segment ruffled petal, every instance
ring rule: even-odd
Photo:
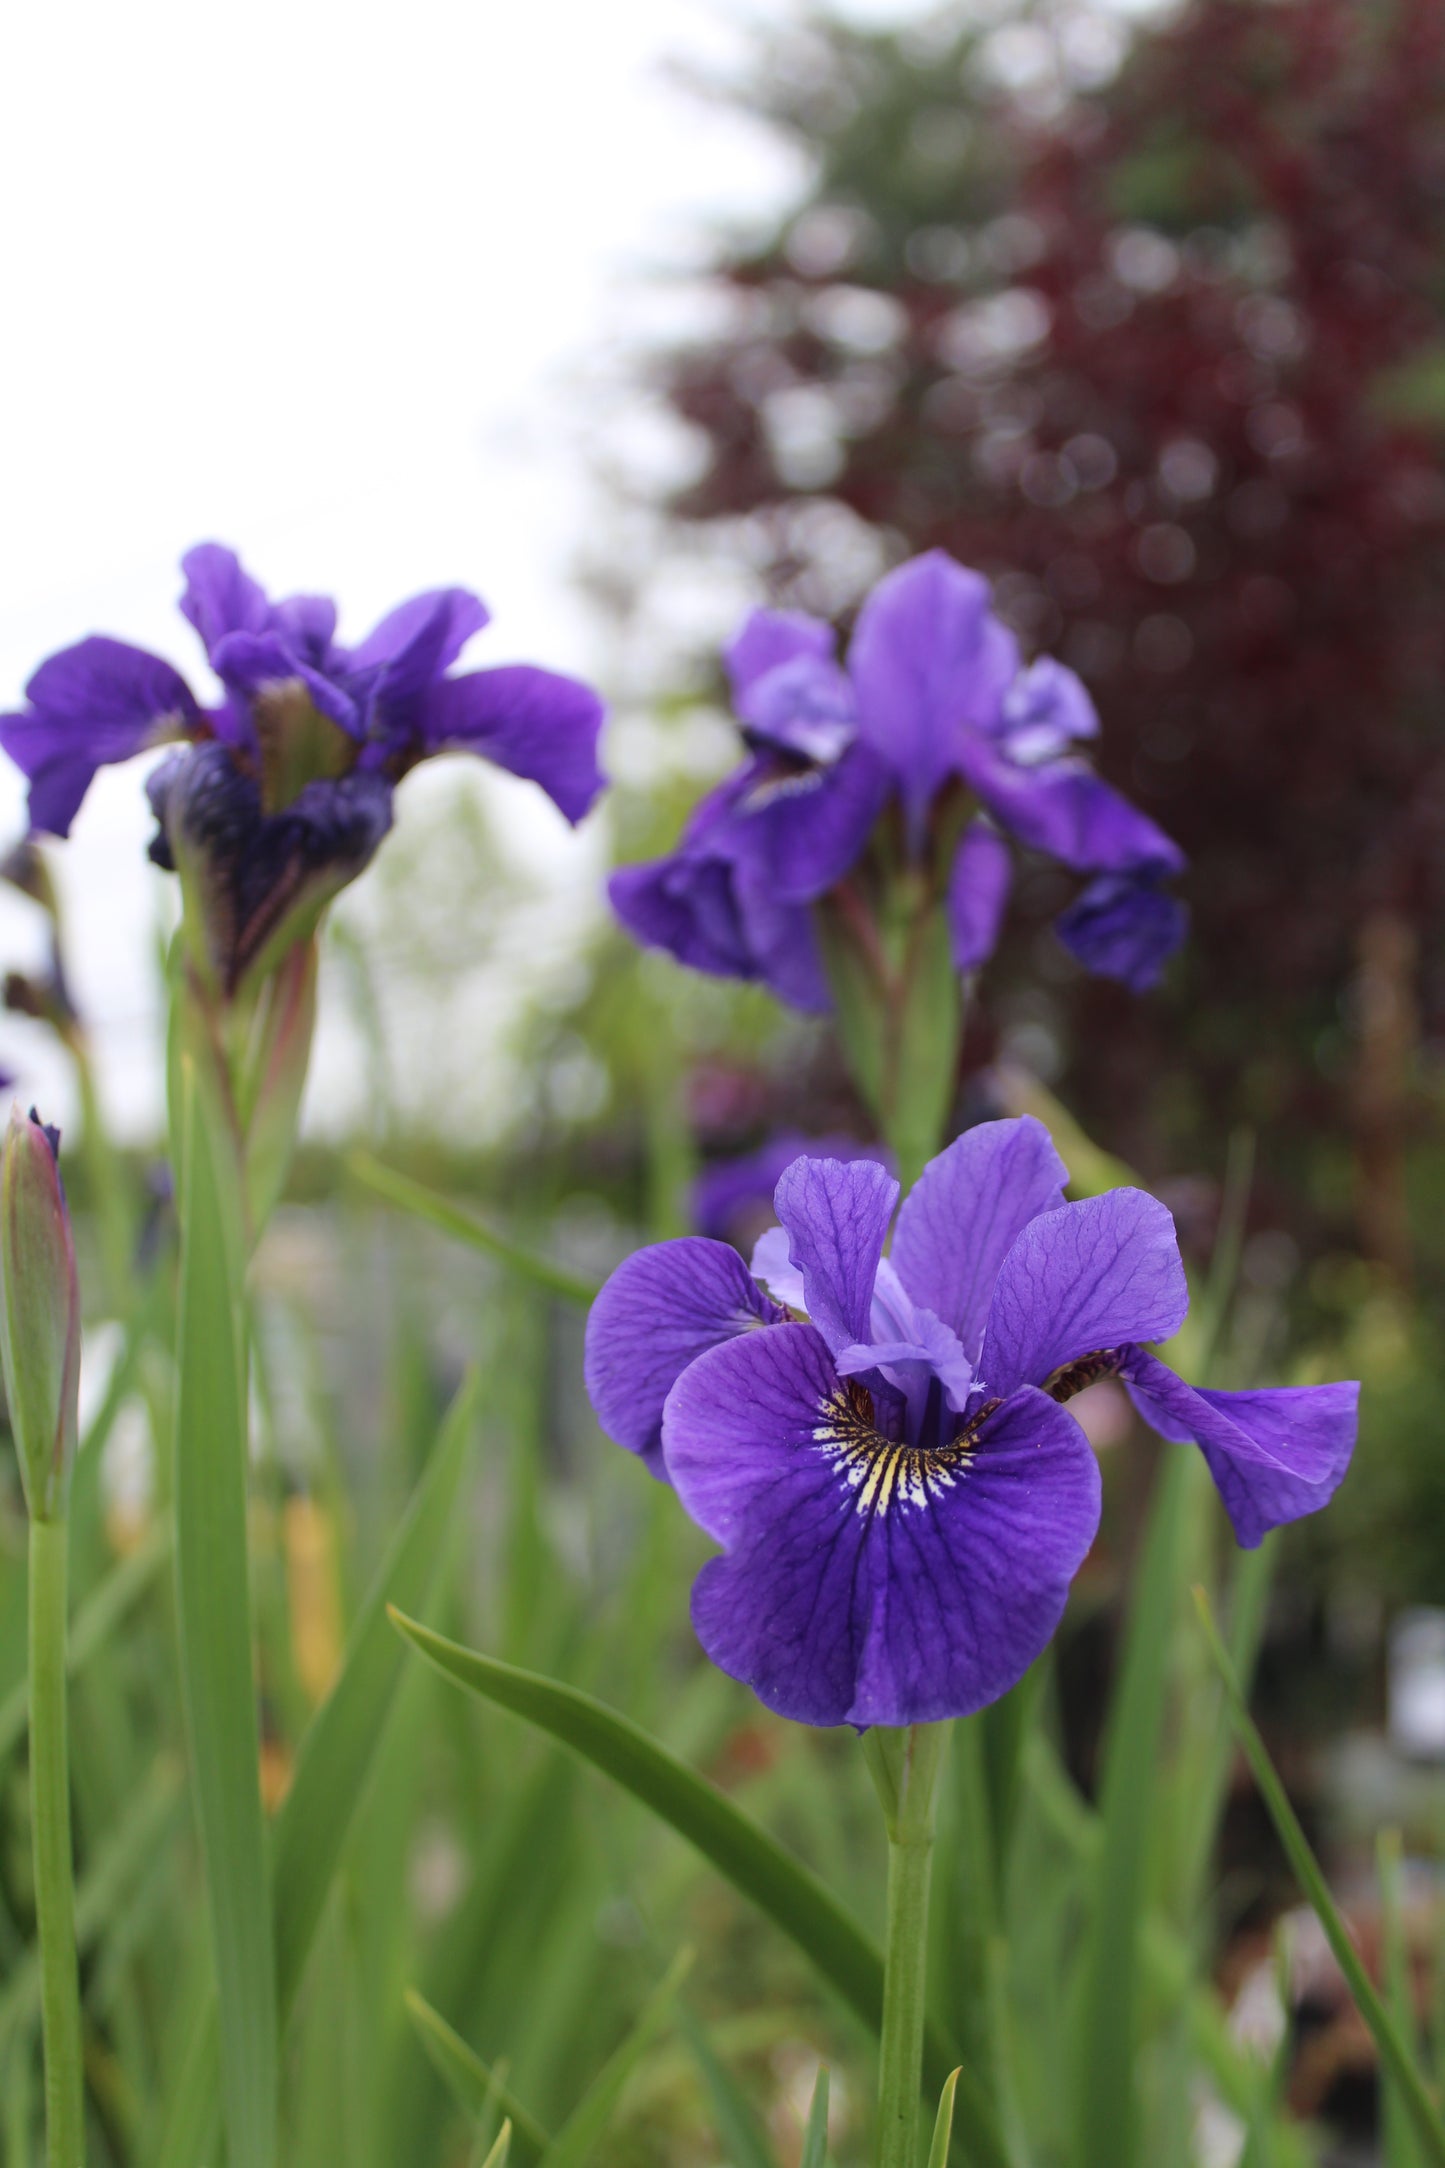
[[[929,804],[945,777],[958,768],[964,743],[972,732],[996,727],[1004,695],[1018,672],[1017,643],[989,609],[989,582],[937,549],[914,559],[887,575],[874,589],[861,609],[849,654],[849,667],[857,695],[860,733],[888,763],[898,780],[916,841]]]
[[[513,773],[539,784],[574,825],[583,818],[604,784],[596,753],[605,708],[595,691],[575,678],[528,665],[509,665],[439,681],[427,695],[420,712],[420,730],[432,751],[451,746],[477,752]]]
[[[271,609],[264,589],[243,568],[235,551],[216,543],[204,543],[189,550],[180,561],[187,583],[180,601],[181,612],[197,631],[210,657],[223,637],[236,632],[264,633],[271,621]]]
[[[693,1621],[707,1655],[782,1715],[809,1724],[902,1725],[968,1714],[1006,1693],[1046,1646],[1062,1615],[1070,1581],[1093,1541],[1099,1510],[1098,1466],[1076,1423],[1042,1394],[1023,1392],[988,1419],[970,1445],[929,1456],[898,1447],[868,1424],[866,1400],[841,1387],[824,1340],[809,1326],[789,1325],[714,1349],[682,1375],[667,1402],[663,1429],[668,1470],[686,1510],[726,1551],[704,1569],[693,1591]]]
[[[1068,1174],[1044,1125],[1030,1115],[976,1125],[930,1162],[901,1207],[890,1259],[913,1300],[935,1312],[954,1332],[976,1365],[999,1269],[1018,1236],[1031,1221],[1060,1207]]]
[[[1005,840],[985,822],[973,822],[964,833],[953,861],[946,900],[954,967],[961,973],[973,972],[989,959],[996,946],[1011,888],[1013,863]]]
[[[1129,1349],[1121,1373],[1142,1418],[1168,1439],[1200,1446],[1241,1545],[1253,1549],[1272,1528],[1315,1512],[1330,1500],[1347,1470],[1356,1440],[1359,1387],[1357,1382],[1233,1392],[1191,1388],[1146,1349]]]
[[[899,1194],[899,1183],[877,1162],[799,1158],[780,1177],[774,1200],[778,1218],[789,1237],[790,1261],[802,1272],[808,1314],[834,1352],[869,1338],[874,1283],[892,1213]]]
[[[1064,762],[1032,767],[1018,765],[982,735],[969,737],[958,762],[966,781],[999,824],[1027,845],[1080,872],[1177,872],[1185,864],[1182,852],[1162,830],[1084,766]]]
[[[1146,993],[1157,984],[1168,961],[1183,942],[1188,928],[1188,910],[1151,876],[1100,875],[1057,920],[1055,929],[1062,944],[1091,972],[1119,980],[1136,993]]]
[[[586,1329],[584,1376],[600,1425],[615,1441],[641,1457],[656,1477],[666,1480],[661,1451],[662,1412],[666,1398],[682,1372],[704,1352],[741,1333],[782,1320],[785,1313],[762,1293],[731,1246],[698,1237],[687,1237],[645,1248],[624,1261],[612,1274],[591,1308]]]
[[[452,588],[422,593],[393,609],[349,656],[350,666],[360,671],[379,670],[378,698],[390,703],[405,704],[434,683],[459,655],[467,642],[489,622],[489,613],[479,597],[467,590]]]
[[[1042,1214],[1025,1227],[1004,1258],[994,1287],[979,1365],[981,1381],[988,1394],[1007,1395],[1024,1384],[1042,1386],[1054,1371],[1087,1355],[1135,1342],[1165,1340],[1180,1326],[1188,1308],[1188,1291],[1171,1213],[1156,1199],[1137,1189],[1122,1188]]]
[[[201,713],[189,688],[176,670],[161,658],[105,636],[93,636],[49,658],[35,671],[26,688],[28,708],[0,717],[0,744],[30,781],[30,827],[65,836],[98,766],[126,760],[146,748],[183,735],[201,723]]]

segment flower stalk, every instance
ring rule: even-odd
[[[921,2129],[921,2094],[926,2005],[927,1931],[938,1777],[947,1730],[942,1724],[919,1724],[897,1732],[873,1731],[865,1735],[865,1748],[883,1809],[889,1844],[884,2000],[880,2048],[878,2102],[878,2168],[917,2168]]]
[[[40,1961],[48,2168],[80,2168],[84,2155],[82,2053],[70,1821],[66,1671],[68,1518],[31,1519],[29,1534],[29,1659],[30,1771],[35,1903]]]

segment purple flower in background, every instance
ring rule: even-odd
[[[1159,1200],[1129,1188],[1064,1204],[1065,1169],[1041,1124],[1024,1117],[979,1125],[933,1160],[899,1210],[889,1253],[884,1252],[899,1185],[877,1164],[800,1158],[777,1183],[778,1226],[759,1241],[750,1274],[732,1248],[695,1237],[653,1246],[624,1261],[596,1299],[587,1332],[587,1385],[603,1428],[672,1483],[689,1515],[723,1547],[694,1585],[693,1622],[708,1656],[782,1714],[810,1724],[902,1725],[968,1714],[1004,1694],[1050,1641],[1098,1524],[1100,1483],[1094,1455],[1064,1401],[1102,1375],[1122,1377],[1144,1419],[1168,1437],[1201,1446],[1241,1544],[1325,1504],[1341,1479],[1354,1443],[1358,1387],[1352,1384],[1247,1392],[1195,1391],[1147,1350],[1183,1322],[1188,1296],[1172,1220]]]
[[[219,704],[205,708],[170,663],[111,638],[94,636],[47,659],[30,678],[25,709],[0,717],[0,744],[28,777],[31,829],[66,835],[97,768],[176,739],[190,746],[151,777],[150,795],[161,829],[151,854],[197,888],[217,970],[230,990],[282,928],[311,912],[364,867],[390,825],[393,786],[418,760],[452,748],[471,750],[542,786],[570,821],[582,818],[602,784],[595,751],[602,710],[596,695],[573,679],[527,665],[446,674],[489,615],[477,597],[462,589],[436,590],[399,605],[355,648],[336,642],[336,606],[325,597],[299,596],[272,603],[228,548],[205,543],[186,554],[181,610],[200,636],[224,694]]]
[[[1022,669],[1014,635],[990,612],[988,582],[935,550],[885,576],[862,606],[844,667],[836,659],[832,627],[799,613],[758,611],[746,624],[726,656],[734,703],[750,753],[746,765],[702,802],[672,855],[615,873],[609,890],[616,913],[636,938],[706,972],[761,980],[794,1006],[819,1009],[828,1001],[811,906],[845,881],[863,859],[884,809],[897,807],[905,856],[939,874],[958,971],[978,969],[996,943],[1012,880],[1010,838],[1076,871],[1138,885],[1140,928],[1066,939],[1089,968],[1125,978],[1135,988],[1152,984],[1183,931],[1182,916],[1157,885],[1184,863],[1175,844],[1091,771],[1081,751],[1098,733],[1098,718],[1078,677],[1048,657]],[[964,820],[961,835],[945,843],[935,816],[947,798]],[[948,863],[932,865],[942,844]]]
[[[800,1156],[848,1161],[868,1158],[892,1169],[891,1156],[883,1145],[867,1145],[843,1136],[810,1138],[789,1131],[773,1138],[751,1152],[711,1163],[703,1168],[693,1184],[691,1217],[700,1235],[727,1240],[749,1213],[764,1206],[770,1210],[777,1183],[786,1168]]]

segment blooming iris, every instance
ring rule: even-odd
[[[570,821],[580,820],[602,784],[595,751],[602,711],[595,693],[572,679],[525,664],[447,676],[463,647],[489,620],[482,601],[462,588],[432,591],[403,602],[355,648],[335,641],[336,608],[326,597],[298,596],[272,603],[231,551],[212,542],[186,554],[181,610],[199,635],[224,692],[219,705],[205,708],[169,662],[114,639],[93,636],[43,662],[26,687],[26,708],[0,717],[0,744],[28,777],[30,827],[66,836],[97,768],[171,740],[188,746],[151,775],[148,790],[160,827],[151,855],[196,890],[214,966],[227,991],[368,862],[391,823],[393,785],[419,760],[452,747],[472,750],[543,787]]]
[[[1175,844],[1091,771],[1081,753],[1100,728],[1090,698],[1076,675],[1049,657],[1021,669],[1016,639],[990,610],[988,582],[935,550],[889,573],[864,602],[843,668],[831,626],[803,614],[762,611],[748,619],[725,660],[750,758],[698,807],[675,853],[614,874],[609,890],[616,913],[635,936],[706,972],[762,980],[795,1007],[823,1009],[830,1004],[811,906],[845,882],[863,858],[886,806],[898,808],[903,861],[940,867],[956,969],[968,973],[986,961],[996,942],[1011,883],[1010,837],[1095,880],[1059,922],[1060,938],[1085,965],[1141,989],[1152,984],[1184,933],[1184,912],[1161,885],[1184,861]]]
[[[1354,1447],[1357,1385],[1236,1392],[1192,1389],[1147,1349],[1179,1328],[1189,1300],[1172,1219],[1160,1201],[1132,1188],[1065,1204],[1066,1171],[1042,1125],[1028,1116],[978,1125],[931,1162],[903,1204],[885,1257],[899,1186],[877,1163],[800,1158],[781,1176],[774,1199],[780,1225],[759,1239],[750,1272],[731,1248],[696,1237],[650,1246],[623,1263],[604,1286],[588,1320],[586,1382],[603,1428],[673,1485],[690,1516],[723,1547],[695,1583],[692,1619],[707,1655],[783,1715],[811,1724],[904,1725],[966,1715],[1004,1694],[1048,1644],[1098,1525],[1101,1481],[1090,1444],[1063,1402],[1102,1375],[1120,1376],[1144,1419],[1166,1437],[1199,1445],[1242,1545],[1326,1503]]]

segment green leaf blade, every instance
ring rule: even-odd
[[[1384,2075],[1397,2091],[1424,2161],[1432,2168],[1445,2168],[1445,2125],[1418,2063],[1402,2037],[1392,2013],[1370,1979],[1262,1739],[1247,1710],[1235,1670],[1216,1627],[1203,1589],[1193,1591],[1198,1615],[1223,1685],[1236,1736],[1293,1870],[1323,1930],[1361,2016],[1374,2039]]]
[[[415,1988],[408,1988],[403,1996],[407,2013],[426,2053],[457,2104],[471,2117],[481,2116],[490,2105],[500,2107],[522,2149],[533,2159],[541,2158],[553,2144],[545,2127],[526,2109],[452,2027]]]
[[[394,1624],[452,1683],[525,1719],[620,1785],[687,1841],[789,1938],[839,1997],[877,2034],[882,2017],[883,1967],[878,1949],[827,1887],[709,1781],[658,1745],[629,1720],[582,1692],[459,1646],[395,1611]],[[957,2116],[979,2168],[1009,2168],[1009,2155],[988,2100],[966,2070],[958,2090]],[[957,2060],[932,2024],[925,2049],[928,2084],[940,2087]]]

